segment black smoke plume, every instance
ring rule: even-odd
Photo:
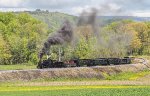
[[[98,34],[97,29],[98,31],[97,26],[98,28],[97,24],[96,19],[98,11],[96,8],[91,8],[91,9],[87,11],[88,10],[83,10],[83,12],[81,14],[77,23],[77,26],[84,26],[91,25],[93,31],[96,36],[98,36]]]
[[[117,32],[112,31],[114,30],[107,30],[102,28],[105,26],[103,26],[105,22],[101,22],[100,18],[101,19],[103,20],[102,16],[108,15],[108,17],[110,12],[112,15],[116,15],[116,16],[124,13],[124,12],[121,8],[115,9],[114,10],[110,3],[106,4],[102,4],[99,8],[92,8],[83,10],[83,11],[79,17],[79,19],[77,25],[80,29],[80,26],[87,28],[86,26],[90,26],[94,35],[95,38],[96,36],[97,41],[95,45],[93,44],[94,47],[96,51],[95,55],[100,51],[104,53],[100,53],[97,57],[118,57],[122,56],[122,57],[127,53],[127,49],[131,43],[132,39],[132,35],[129,34],[129,32],[121,32],[123,31],[122,28],[124,26],[121,22],[118,26],[118,30],[116,27]],[[86,30],[82,30],[81,33],[87,30],[89,29],[84,29]],[[107,36],[107,40],[106,38]]]
[[[39,56],[38,56],[40,60],[41,60],[44,54],[49,54],[50,47],[51,45],[55,45],[67,43],[72,41],[73,37],[73,30],[72,26],[68,20],[66,20],[63,24],[61,28],[55,33],[48,37],[48,38],[45,42],[40,52],[39,51]]]

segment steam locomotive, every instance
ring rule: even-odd
[[[49,68],[60,68],[73,67],[77,67],[88,66],[88,67],[92,66],[96,66],[101,65],[101,66],[112,65],[129,64],[131,63],[131,58],[127,57],[123,57],[125,58],[104,58],[88,59],[74,59],[67,61],[63,61],[65,62],[61,61],[53,60],[49,58],[47,60],[43,60],[43,61],[38,63],[37,67],[38,69]]]

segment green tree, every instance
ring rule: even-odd
[[[6,40],[4,40],[2,34],[0,34],[0,64],[9,64],[10,63],[9,60],[11,56],[12,56],[10,52],[9,47],[7,44],[8,43],[4,41]]]
[[[15,64],[20,63],[24,63],[31,62],[36,64],[37,60],[38,62],[37,56],[40,46],[42,42],[47,34],[47,28],[46,24],[42,23],[41,21],[37,20],[30,15],[26,13],[21,13],[17,14],[11,13],[0,13],[1,17],[0,18],[0,31],[2,35],[3,39],[2,43],[4,41],[6,42],[1,44],[5,45],[5,43],[8,45],[6,49],[8,49],[11,55],[11,57],[7,58],[7,61],[11,61],[9,62]],[[1,49],[2,52],[5,52],[5,50]]]

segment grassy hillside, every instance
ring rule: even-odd
[[[29,14],[38,19],[44,22],[48,25],[49,29],[49,33],[57,30],[63,22],[64,20],[68,20],[73,24],[75,24],[77,20],[77,17],[75,16],[70,15],[63,13],[57,12],[53,12],[39,11],[35,11],[31,12],[28,12]]]

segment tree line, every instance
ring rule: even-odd
[[[51,51],[51,58],[53,59],[57,59],[58,53],[58,47],[62,47],[64,55],[63,58],[65,60],[73,58],[80,58],[84,59],[89,58],[112,57],[120,57],[132,55],[150,55],[150,22],[137,22],[130,20],[119,20],[121,21],[116,21],[102,27],[98,27],[98,37],[94,35],[93,31],[90,25],[76,27],[74,31],[75,31],[76,39],[71,43],[66,45],[52,46]],[[38,60],[37,54],[41,47],[43,42],[47,37],[50,32],[49,31],[48,25],[39,20],[38,20],[34,18],[30,15],[26,13],[21,13],[17,14],[9,12],[4,12],[6,13],[1,12],[0,15],[0,64],[15,64],[28,63],[37,64]]]

